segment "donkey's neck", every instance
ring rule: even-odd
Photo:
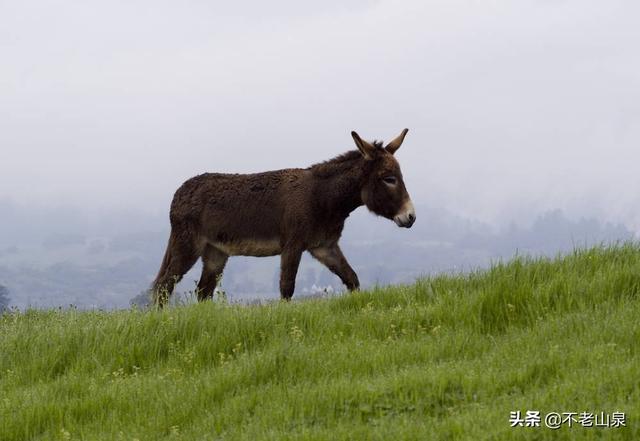
[[[350,213],[363,204],[361,193],[361,187],[360,180],[344,176],[338,176],[333,178],[327,179],[321,184],[324,188],[320,192],[318,199],[319,205],[323,212],[332,217],[346,218]]]
[[[315,166],[311,170],[314,177],[314,200],[322,216],[330,217],[339,220],[344,220],[350,213],[363,204],[361,193],[367,174],[367,165],[360,155],[348,157],[342,156],[318,165],[323,168],[314,170]]]

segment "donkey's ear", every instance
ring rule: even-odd
[[[406,127],[397,137],[390,142],[389,142],[385,148],[389,153],[393,154],[399,149],[402,144],[405,137],[408,132],[408,130]]]
[[[358,134],[354,131],[352,131],[351,134],[354,140],[356,145],[366,160],[373,160],[376,148],[374,145],[366,141],[362,140]]]

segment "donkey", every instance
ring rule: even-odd
[[[400,227],[410,228],[416,220],[415,209],[405,186],[399,164],[394,156],[409,130],[405,129],[383,148],[382,142],[366,142],[355,132],[350,132],[358,149],[303,169],[286,169],[253,174],[233,174],[205,173],[187,180],[175,193],[170,210],[171,231],[166,251],[158,274],[152,286],[154,303],[161,307],[166,303],[176,284],[200,257],[204,263],[196,291],[199,302],[211,298],[229,256],[281,256],[280,291],[282,300],[290,300],[294,292],[296,275],[302,253],[307,251],[341,279],[350,291],[359,289],[358,277],[347,261],[338,244],[346,219],[352,211],[363,205],[376,214],[392,220]]]

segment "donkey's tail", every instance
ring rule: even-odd
[[[174,246],[175,238],[173,232],[170,235],[165,253],[157,275],[152,283],[151,290],[151,299],[156,306],[162,306],[166,299],[167,295],[166,290],[167,290],[166,283],[167,279],[170,275],[168,274]]]

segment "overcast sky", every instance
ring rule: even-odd
[[[283,0],[267,2],[14,0],[0,2],[0,196],[25,204],[70,204],[92,209],[136,207],[152,211],[166,211],[174,190],[187,178],[204,171],[247,172],[308,165],[353,148],[349,132],[355,129],[365,138],[390,139],[407,126],[411,131],[398,155],[409,191],[417,203],[439,206],[460,215],[491,222],[522,221],[545,210],[559,208],[574,216],[593,216],[623,223],[640,232],[640,3],[630,0],[442,1],[356,1],[345,7],[343,1],[306,2]]]

